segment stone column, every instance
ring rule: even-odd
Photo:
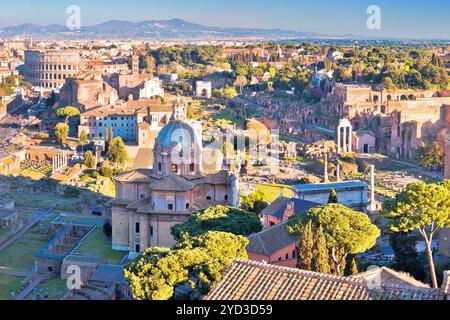
[[[336,181],[339,182],[340,182],[341,178],[340,177],[340,164],[337,164],[336,171]]]
[[[343,152],[346,153],[347,151],[347,131],[348,127],[344,127],[343,130]]]
[[[375,167],[376,166],[372,165],[370,167],[370,200],[368,209],[369,213],[372,213],[376,211],[375,191]]]
[[[337,153],[339,154],[341,151],[341,128],[342,127],[338,126],[337,131]]]
[[[328,155],[326,150],[324,153],[324,183],[329,183],[328,170]]]
[[[351,126],[347,129],[349,129],[349,137],[348,148],[348,152],[352,152],[352,132],[353,134],[352,126]]]

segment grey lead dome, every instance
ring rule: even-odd
[[[193,127],[188,123],[184,121],[176,121],[172,120],[165,126],[161,130],[158,135],[155,142],[160,144],[162,148],[169,149],[176,143],[183,145],[187,143],[195,143],[196,146],[201,146],[200,140]]]

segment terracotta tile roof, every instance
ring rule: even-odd
[[[399,272],[386,267],[382,267],[380,268],[375,268],[359,274],[351,276],[349,277],[356,279],[378,283],[383,286],[409,286],[414,287],[429,288],[430,286],[423,283],[415,279],[407,273]]]
[[[433,289],[409,285],[403,286],[382,286],[377,288],[369,287],[367,282],[356,277],[343,277],[323,274],[302,270],[271,265],[265,263],[235,259],[223,278],[204,299],[209,300],[442,300],[443,296],[439,289]]]
[[[287,221],[281,223],[261,231],[261,232],[248,236],[249,243],[246,248],[247,252],[257,253],[262,255],[269,256],[294,243],[298,240],[296,237],[292,236],[287,232],[286,227]]]
[[[205,300],[370,300],[369,292],[363,281],[305,271],[297,269],[276,266],[254,261],[247,261],[235,259],[221,282],[214,287],[210,293],[205,297]]]

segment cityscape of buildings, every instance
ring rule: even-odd
[[[450,174],[450,42],[373,40],[270,41],[241,38],[223,40],[67,39],[4,37],[0,37],[0,300],[422,300],[450,300]]]

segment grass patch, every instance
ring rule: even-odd
[[[75,253],[88,255],[97,256],[102,258],[110,264],[118,264],[123,257],[124,253],[112,249],[111,242],[111,238],[107,237],[101,228],[96,228],[82,243]]]
[[[10,225],[6,227],[0,227],[0,242],[4,241],[9,237],[18,231],[20,230],[17,228],[15,228],[11,225]],[[25,214],[21,214],[18,218],[17,224],[18,223],[22,222],[23,225],[27,224],[29,221],[33,219],[33,218],[30,214],[26,213]],[[16,229],[18,230],[13,230]]]
[[[22,289],[24,285],[20,282],[25,278],[13,276],[0,274],[0,300],[12,300]]]
[[[257,191],[260,191],[264,193],[266,202],[267,201],[272,202],[277,198],[278,198],[281,192],[282,192],[285,197],[289,197],[289,198],[293,197],[293,193],[291,189],[291,186],[282,184],[258,184],[256,187]]]
[[[35,254],[44,247],[48,240],[49,222],[42,221],[36,225],[23,236],[0,253],[0,266],[3,267],[15,270],[24,271],[29,271],[33,268]]]
[[[45,209],[52,207],[53,211],[68,212],[78,212],[86,202],[94,200],[96,198],[100,199],[104,195],[93,191],[82,189],[80,195],[75,198],[67,198],[56,192],[28,193],[11,194],[10,196],[14,198],[16,206],[21,208],[32,209],[36,208]],[[108,192],[113,194],[114,190],[114,183],[111,182],[107,184]]]
[[[39,284],[26,298],[27,300],[35,297],[39,297],[40,299],[49,300],[62,300],[65,296],[68,290],[67,285],[67,281],[59,277],[55,277]]]

